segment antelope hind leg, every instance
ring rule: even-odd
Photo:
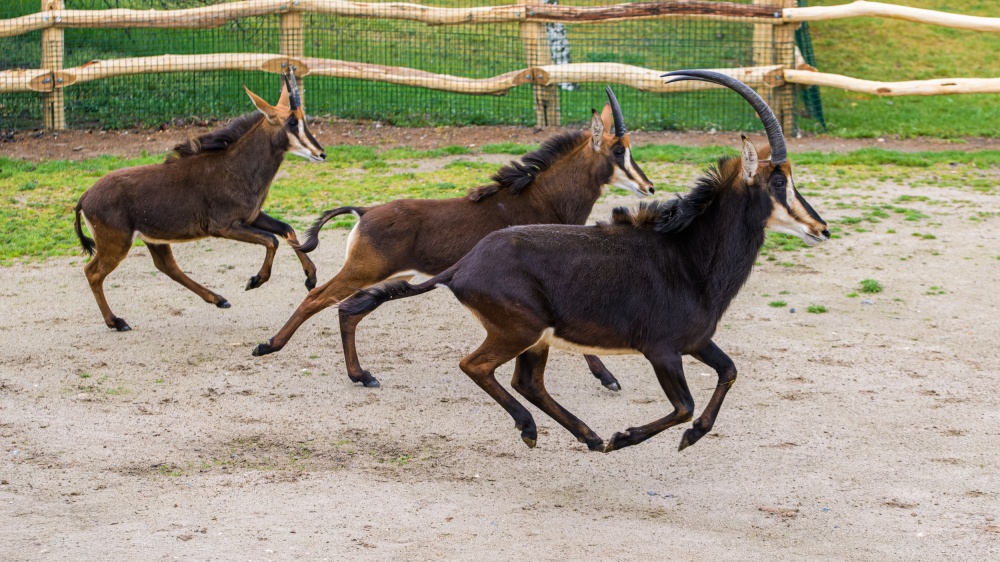
[[[544,371],[549,348],[537,346],[522,353],[517,357],[514,372],[511,383],[514,389],[570,432],[582,443],[586,444],[591,451],[603,451],[605,446],[604,442],[592,429],[553,399],[544,386]]]
[[[598,357],[590,355],[583,355],[592,373],[601,383],[606,388],[616,392],[621,390],[621,386],[617,380]]]
[[[109,306],[104,293],[103,284],[105,279],[120,263],[127,255],[131,247],[131,236],[117,236],[117,232],[102,236],[98,236],[99,230],[94,233],[97,250],[94,256],[84,267],[86,277],[107,326],[121,332],[130,331],[130,327],[125,320],[114,315]]]

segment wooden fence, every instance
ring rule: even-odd
[[[63,0],[41,0],[41,12],[0,21],[0,38],[42,30],[42,53],[40,69],[0,71],[0,93],[34,91],[42,93],[45,128],[65,129],[63,89],[74,84],[116,76],[166,72],[191,72],[221,70],[256,70],[277,73],[290,66],[301,76],[329,76],[377,81],[460,93],[501,95],[519,85],[532,84],[537,126],[558,126],[560,118],[557,84],[568,82],[611,82],[650,92],[682,92],[718,87],[701,81],[664,84],[659,75],[671,69],[654,70],[614,63],[590,63],[552,64],[544,29],[546,23],[593,23],[645,19],[681,18],[744,22],[754,25],[754,66],[713,70],[741,79],[762,93],[779,115],[787,131],[793,129],[794,85],[823,85],[879,95],[930,95],[964,93],[1000,93],[1000,78],[964,78],[895,82],[876,82],[819,72],[805,64],[794,45],[794,31],[803,22],[866,16],[892,18],[974,31],[1000,31],[1000,18],[978,17],[864,1],[829,7],[797,7],[797,0],[754,0],[752,4],[690,0],[633,3],[585,7],[544,4],[542,0],[519,0],[513,5],[467,8],[438,8],[409,3],[365,3],[340,0],[262,0],[233,2],[198,8],[171,10],[66,10]],[[412,20],[430,25],[451,25],[516,22],[520,25],[526,68],[489,78],[475,79],[439,74],[408,68],[304,57],[303,12],[351,17]],[[172,55],[94,61],[72,68],[63,68],[64,28],[215,28],[235,19],[280,14],[280,54],[245,53]]]

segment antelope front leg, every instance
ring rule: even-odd
[[[254,289],[262,285],[270,278],[273,261],[278,245],[276,237],[270,233],[243,223],[236,223],[227,227],[211,233],[213,236],[265,246],[267,251],[264,262],[257,275],[251,277],[247,285],[246,290]]]
[[[658,420],[642,426],[628,428],[624,433],[615,433],[606,446],[605,452],[611,451],[638,444],[671,427],[690,420],[694,409],[694,402],[684,378],[683,367],[680,352],[661,352],[647,355],[647,359],[651,362],[661,387],[674,408],[672,413]]]
[[[264,213],[260,212],[255,220],[250,225],[254,227],[283,237],[293,249],[303,268],[306,278],[305,285],[307,289],[311,290],[316,287],[317,277],[317,268],[308,255],[299,250],[299,243],[294,230],[291,226]]]
[[[710,342],[704,349],[691,355],[715,370],[718,375],[718,384],[708,404],[700,416],[694,420],[693,427],[685,431],[678,450],[682,450],[693,444],[710,431],[719,412],[723,401],[729,389],[737,378],[737,371],[734,363],[714,342]]]

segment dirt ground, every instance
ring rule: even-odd
[[[459,371],[458,360],[480,342],[483,330],[445,290],[386,305],[362,324],[358,338],[363,362],[384,384],[379,390],[354,386],[344,374],[334,309],[318,315],[280,354],[251,358],[251,347],[273,335],[305,294],[300,267],[288,247],[281,247],[272,281],[253,292],[241,290],[264,256],[257,247],[216,240],[173,246],[181,267],[234,304],[229,310],[214,309],[156,271],[145,249],[138,247],[106,284],[109,301],[134,330],[119,334],[104,327],[76,257],[0,268],[0,519],[2,560],[653,560],[884,560],[997,559],[1000,554],[1000,400],[997,396],[1000,219],[968,221],[973,210],[999,211],[995,196],[957,188],[885,186],[863,192],[873,202],[892,202],[899,194],[928,195],[949,205],[911,204],[933,216],[935,241],[879,229],[826,242],[792,267],[764,261],[722,321],[716,340],[741,369],[712,434],[682,453],[676,450],[683,428],[670,430],[643,444],[610,454],[593,453],[528,403],[539,426],[538,448],[526,449],[507,414]],[[605,358],[625,388],[617,394],[601,388],[578,356],[553,351],[545,379],[553,395],[606,439],[616,431],[663,416],[670,408],[648,364],[637,355]],[[324,281],[341,265],[346,231],[330,229],[314,255]],[[703,364],[686,360],[688,379],[699,408],[706,404],[716,379]],[[884,292],[847,298],[861,278],[881,280]],[[594,219],[635,200],[615,193],[598,204]],[[844,215],[820,196],[811,202],[828,221]],[[829,307],[825,315],[805,312],[812,303]],[[780,309],[767,306],[778,297],[789,303]],[[507,383],[510,364],[497,377]]]
[[[108,154],[130,157],[136,157],[144,150],[151,154],[167,152],[176,144],[218,126],[214,123],[209,127],[184,126],[161,129],[101,130],[72,130],[57,132],[19,131],[10,136],[0,136],[0,155],[17,158],[78,160]],[[409,128],[386,126],[378,122],[334,120],[317,120],[310,125],[311,130],[323,145],[355,144],[386,148],[404,145],[419,149],[430,149],[456,145],[473,148],[487,144],[507,141],[527,144],[539,143],[559,129],[536,130],[531,128],[511,126],[486,126]],[[966,150],[1000,149],[1000,138],[970,138],[957,140],[876,138],[872,139],[845,139],[824,135],[813,135],[788,141],[791,151],[844,151],[873,147],[910,151],[959,149]],[[675,144],[688,146],[731,145],[738,134],[730,132],[713,133],[639,130],[631,133],[632,142],[639,146],[646,144]]]

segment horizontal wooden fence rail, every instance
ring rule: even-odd
[[[695,18],[714,20],[755,20],[781,24],[781,9],[765,6],[693,0],[629,3],[605,6],[517,5],[465,8],[439,8],[410,3],[366,3],[341,0],[255,0],[220,4],[198,8],[163,10],[108,9],[104,10],[53,10],[0,21],[0,37],[11,36],[51,27],[74,28],[214,28],[236,19],[294,12],[302,12],[350,17],[411,20],[433,25],[475,24],[521,22],[552,23],[589,23],[644,19]]]
[[[299,76],[322,76],[370,80],[458,93],[486,95],[502,95],[514,87],[525,84],[549,86],[565,82],[592,82],[624,84],[643,91],[658,92],[675,92],[696,91],[721,87],[706,82],[682,82],[666,84],[660,75],[666,72],[617,63],[579,63],[533,67],[482,79],[473,79],[433,73],[407,68],[307,57],[294,59],[280,55],[245,53],[229,53],[208,55],[168,55],[93,61],[77,67],[58,70],[24,70],[0,71],[0,93],[23,91],[49,92],[72,85],[110,77],[153,73],[231,70],[260,71],[279,73],[291,66]],[[782,85],[782,65],[711,69],[758,87]]]
[[[859,0],[851,3],[831,6],[797,7],[783,9],[782,20],[789,22],[798,22],[821,21],[857,17],[878,17],[902,20],[951,28],[991,32],[1000,32],[1000,18],[990,17],[972,16],[904,6]]]
[[[827,20],[867,16],[898,19],[960,29],[1000,32],[1000,18],[971,16],[862,0],[837,6],[791,7],[691,0],[628,3],[605,6],[570,6],[543,4],[530,6],[518,5],[466,8],[441,8],[401,2],[379,3],[352,2],[344,0],[253,0],[220,4],[198,8],[171,10],[108,9],[104,10],[51,10],[0,21],[0,37],[14,36],[46,28],[212,28],[240,18],[297,12],[303,12],[353,17],[412,20],[432,25],[523,22],[552,23],[591,23],[641,19],[694,18],[776,24]]]
[[[1000,93],[1000,78],[944,78],[924,80],[889,82],[864,80],[835,74],[798,70],[784,69],[783,80],[789,83],[834,87],[847,90],[883,96],[923,96],[957,94]]]

